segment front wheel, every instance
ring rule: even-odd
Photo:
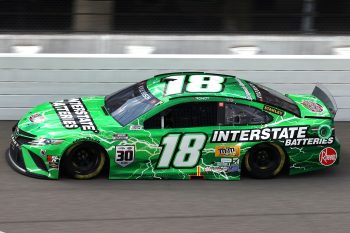
[[[99,148],[96,145],[85,143],[74,146],[67,151],[63,163],[64,169],[66,174],[73,178],[78,179],[90,179],[95,177],[99,175],[103,168],[105,163],[106,157],[105,153]]]
[[[286,156],[283,150],[279,146],[272,144],[261,144],[256,146],[249,150],[245,157],[245,167],[249,175],[255,178],[261,179],[265,179],[274,177],[278,175],[282,170],[286,161]]]

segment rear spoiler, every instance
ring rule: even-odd
[[[331,94],[327,88],[320,84],[317,84],[314,89],[312,93],[312,95],[313,95],[322,101],[334,117],[336,114],[338,109],[334,98]]]

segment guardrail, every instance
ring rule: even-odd
[[[323,83],[335,97],[339,109],[336,120],[343,121],[350,121],[350,65],[350,56],[314,55],[307,56],[291,55],[268,55],[246,56],[220,55],[138,55],[78,54],[38,54],[32,55],[0,54],[0,120],[14,120],[19,118],[32,107],[42,102],[78,96],[97,95],[104,95],[118,90],[135,82],[149,78],[156,74],[180,71],[200,71],[229,74],[264,84],[283,93],[311,93],[315,83]]]

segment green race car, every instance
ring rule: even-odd
[[[87,179],[95,177],[105,169],[108,173],[110,179],[198,179],[239,180],[242,170],[256,178],[269,178],[277,176],[284,169],[292,175],[335,166],[339,161],[340,145],[334,131],[334,119],[337,109],[333,98],[326,89],[317,85],[311,95],[283,95],[262,85],[243,80],[233,76],[198,72],[182,72],[158,75],[145,81],[140,82],[110,95],[78,98],[41,104],[30,111],[13,127],[12,141],[7,156],[8,163],[20,173],[35,177],[58,179],[61,172],[78,179]]]

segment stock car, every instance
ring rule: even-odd
[[[288,94],[284,95],[262,85],[227,75],[198,72],[180,72],[158,75],[106,96],[99,96],[76,98],[41,104],[28,112],[13,128],[10,147],[7,153],[7,160],[14,169],[23,174],[39,178],[58,179],[62,173],[76,179],[88,179],[98,176],[104,169],[110,179],[194,179],[239,180],[243,171],[255,178],[272,178],[285,171],[292,175],[335,166],[339,162],[340,144],[335,135],[334,121],[337,109],[333,96],[323,86],[317,85],[312,94],[304,95]]]

